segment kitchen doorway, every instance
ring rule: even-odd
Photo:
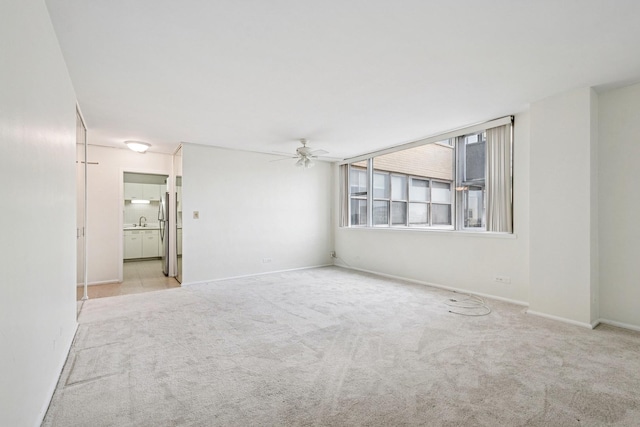
[[[169,222],[169,176],[143,173],[124,172],[123,229],[123,279],[121,292],[143,292],[149,290],[156,290],[179,286],[175,278],[169,276],[169,253],[170,235],[168,226]]]

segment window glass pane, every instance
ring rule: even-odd
[[[388,199],[390,195],[389,175],[386,173],[382,173],[374,172],[373,181],[373,198],[383,198]]]
[[[351,225],[367,225],[367,201],[363,199],[357,199],[351,198]]]
[[[366,169],[358,168],[351,166],[350,171],[350,194],[353,196],[358,195],[362,196],[367,194],[367,173]]]
[[[428,226],[428,204],[424,203],[409,203],[409,224],[413,226]]]
[[[481,187],[475,186],[471,186],[463,193],[464,201],[464,228],[480,228],[484,227],[484,189]]]
[[[446,205],[432,204],[432,225],[452,225],[451,218],[451,205]]]
[[[373,225],[389,225],[389,201],[373,201]]]
[[[437,203],[451,203],[451,185],[448,183],[437,182],[433,181],[432,183],[432,202]]]
[[[407,206],[406,202],[392,202],[391,209],[391,215],[392,225],[406,225]]]
[[[465,182],[471,181],[484,180],[485,178],[485,162],[486,144],[482,133],[465,137],[464,152],[464,171],[463,178]]]
[[[391,175],[391,198],[394,200],[407,200],[407,177],[403,176]]]
[[[429,201],[429,181],[423,179],[411,178],[410,191],[410,201]]]

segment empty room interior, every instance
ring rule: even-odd
[[[640,419],[640,291],[638,260],[640,198],[636,192],[640,145],[640,3],[634,0],[536,1],[245,1],[8,0],[1,2],[0,132],[3,152],[0,163],[6,194],[2,208],[4,276],[0,288],[0,426],[467,425],[632,426]]]

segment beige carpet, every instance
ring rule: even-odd
[[[469,317],[450,313],[446,302],[454,293],[331,267],[219,282],[213,284],[86,301],[76,339],[44,423],[45,426],[267,426],[357,425],[382,426],[413,425],[444,426],[567,426],[640,425],[640,333],[604,326],[593,331],[523,314],[524,308],[488,299],[493,311],[489,316]]]

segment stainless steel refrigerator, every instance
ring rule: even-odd
[[[161,199],[161,203],[159,205],[158,218],[160,237],[162,245],[162,265],[164,276],[169,276],[169,204],[169,194],[167,191]]]

